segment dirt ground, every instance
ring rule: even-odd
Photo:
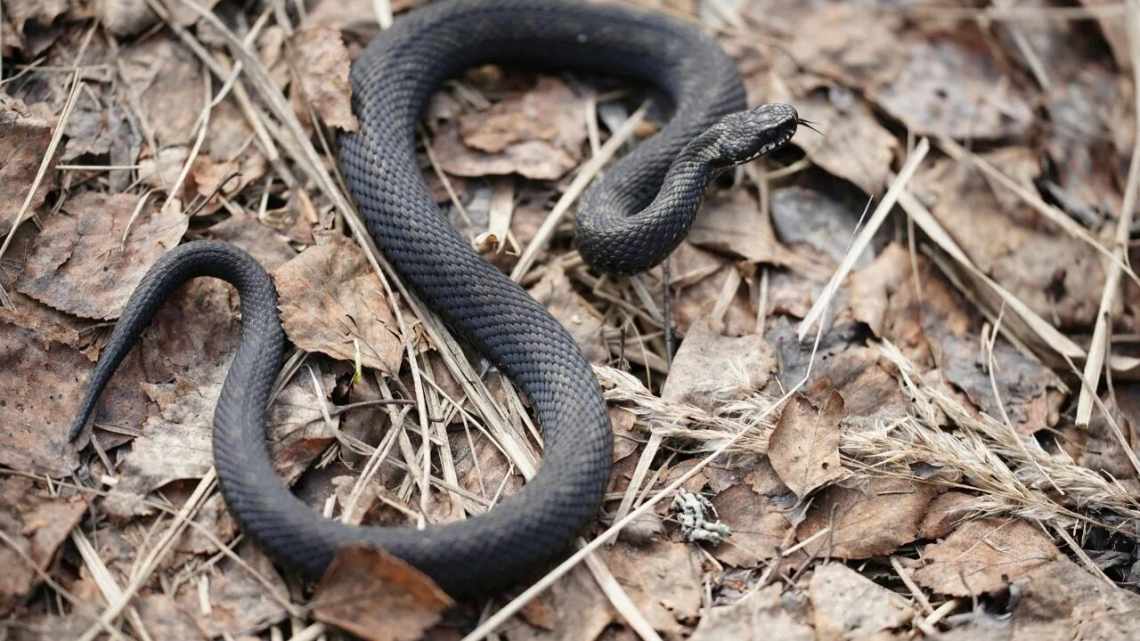
[[[252,253],[274,276],[290,346],[268,428],[276,469],[316,511],[351,524],[426,524],[472,517],[518,489],[542,457],[527,403],[497,371],[454,340],[363,237],[336,170],[336,136],[356,129],[347,70],[366,42],[416,0],[0,0],[0,639],[497,639],[505,641],[1035,639],[1140,639],[1140,302],[1137,144],[1140,2],[717,0],[637,0],[713,33],[738,64],[752,104],[790,101],[821,133],[801,129],[790,148],[721,178],[689,236],[664,266],[631,278],[602,277],[584,266],[573,241],[573,211],[583,186],[669,115],[653,94],[619,79],[481,67],[447,83],[432,100],[421,127],[421,164],[440,206],[480,253],[529,289],[572,332],[603,384],[615,433],[614,469],[606,503],[569,562],[536,577],[537,587],[455,604],[419,573],[376,551],[346,551],[317,585],[304,584],[242,537],[218,490],[209,441],[214,402],[237,342],[238,298],[229,286],[203,278],[180,289],[119,370],[79,448],[65,438],[87,377],[131,291],[164,251],[192,239],[228,240]]]

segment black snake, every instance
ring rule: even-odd
[[[92,376],[71,436],[79,435],[102,388],[161,303],[188,278],[211,275],[236,285],[241,297],[241,342],[216,406],[213,451],[226,504],[244,528],[275,559],[309,577],[320,577],[340,547],[356,543],[379,547],[415,565],[455,596],[490,591],[517,581],[564,552],[573,536],[596,514],[610,474],[612,437],[605,404],[591,369],[567,331],[523,290],[479,257],[439,211],[420,172],[416,154],[416,125],[429,98],[447,79],[472,66],[485,63],[594,72],[630,77],[657,87],[672,100],[672,116],[662,130],[614,165],[584,196],[579,209],[578,240],[582,255],[598,271],[626,274],[646,269],[666,257],[688,230],[710,179],[720,170],[756,157],[787,143],[801,122],[790,105],[767,105],[746,111],[745,92],[733,62],[714,41],[693,27],[661,15],[607,5],[545,0],[463,0],[433,4],[409,14],[374,40],[352,66],[353,108],[360,121],[360,132],[340,137],[339,164],[373,238],[404,280],[460,336],[501,369],[528,398],[543,430],[544,448],[542,467],[523,489],[484,514],[455,523],[425,527],[354,527],[323,518],[293,495],[272,469],[264,431],[270,389],[280,368],[284,342],[271,277],[247,254],[222,243],[191,241],[160,259],[134,291]]]

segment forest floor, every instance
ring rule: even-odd
[[[1137,75],[1140,71],[1140,2],[816,2],[785,0],[638,0],[708,30],[738,62],[752,104],[789,101],[823,133],[801,130],[788,150],[727,175],[709,194],[695,227],[665,267],[623,280],[591,273],[573,248],[573,212],[583,184],[656,129],[664,112],[647,92],[616,79],[479,67],[446,84],[432,100],[422,127],[422,166],[439,204],[478,251],[524,286],[572,332],[603,384],[615,433],[614,470],[605,505],[569,560],[523,588],[456,605],[418,573],[378,553],[349,551],[315,587],[276,567],[240,532],[218,492],[209,442],[213,407],[237,339],[238,299],[227,285],[203,278],[180,289],[120,368],[79,448],[65,438],[89,372],[132,289],[163,252],[190,239],[228,240],[249,251],[274,275],[290,347],[268,429],[277,470],[316,511],[351,524],[430,524],[475,516],[518,489],[541,461],[539,433],[515,388],[451,337],[361,234],[332,155],[338,133],[355,130],[347,68],[372,36],[417,1],[324,1],[3,0],[0,28],[0,639],[461,639],[549,640],[1140,639],[1140,279],[1131,267],[1140,250]]]

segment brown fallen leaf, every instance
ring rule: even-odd
[[[844,416],[843,396],[833,390],[823,406],[818,409],[801,396],[793,397],[785,407],[770,437],[768,455],[772,466],[785,484],[802,499],[818,488],[844,477],[846,473],[841,464],[839,453],[840,428],[839,422]]]
[[[1017,137],[1026,134],[1034,121],[1031,101],[1027,93],[1007,70],[999,68],[983,34],[973,28],[960,28],[946,33],[926,35],[905,47],[904,64],[896,77],[879,79],[873,95],[878,103],[917,135],[930,134],[957,138],[983,138],[987,139]]]
[[[1023,520],[988,518],[965,522],[941,542],[928,545],[923,549],[923,559],[926,564],[913,573],[913,578],[917,583],[938,593],[954,596],[970,596],[999,590],[1040,567],[1054,561],[1061,556],[1053,542],[1035,526]]]
[[[914,616],[914,612],[903,597],[882,587],[841,563],[827,563],[815,567],[809,585],[809,595],[812,603],[813,619],[817,641],[841,641],[872,638],[875,634],[907,625]]]
[[[934,499],[930,504],[920,527],[919,538],[930,540],[941,539],[955,530],[971,513],[976,502],[976,497],[966,493],[957,491],[948,491]]]
[[[539,283],[529,289],[529,293],[551,313],[571,334],[587,359],[594,363],[604,364],[610,357],[602,336],[604,321],[599,312],[575,291],[565,272],[553,264],[546,271]]]
[[[358,358],[363,365],[392,375],[398,371],[403,354],[403,345],[384,290],[358,246],[344,237],[325,244],[311,247],[273,272],[280,299],[279,303],[283,324],[288,337],[297,347],[310,351],[317,351],[339,359],[354,361]]]
[[[587,567],[581,563],[556,582],[532,602],[538,604],[521,614],[525,624],[509,630],[509,641],[597,641],[607,626],[619,620],[609,601],[604,595]]]
[[[156,638],[184,641],[205,641],[209,638],[197,625],[193,617],[182,610],[171,596],[160,592],[141,595],[132,601],[148,633]]]
[[[813,540],[805,549],[809,554],[848,559],[860,559],[889,555],[900,547],[916,540],[919,528],[928,506],[938,492],[931,485],[902,480],[876,478],[847,487],[841,484],[833,485],[823,490],[811,507],[806,518],[797,528],[797,539],[802,542],[830,527],[828,532]]]
[[[216,161],[209,156],[199,156],[191,167],[189,179],[199,197],[209,199],[203,207],[197,209],[196,215],[202,216],[214,213],[223,207],[223,198],[232,199],[250,184],[261,179],[265,174],[267,167],[266,158],[254,149],[231,160]]]
[[[879,361],[878,348],[863,346],[863,330],[849,323],[837,324],[823,336],[813,362],[811,341],[800,342],[795,335],[795,328],[786,317],[779,317],[771,323],[765,337],[777,350],[780,362],[779,379],[785,390],[800,383],[810,368],[810,375],[803,393],[816,405],[824,405],[833,390],[838,391],[843,398],[846,419],[864,421],[878,419],[889,420],[907,415],[912,403],[902,392],[898,383]]]
[[[96,14],[101,23],[112,33],[118,36],[128,36],[138,33],[157,22],[158,17],[150,8],[145,0],[105,0],[95,4]]]
[[[829,192],[795,186],[775,190],[772,195],[771,210],[772,224],[780,241],[787,245],[805,245],[838,265],[846,255],[858,228],[865,203],[855,201],[846,190],[834,189]],[[871,263],[874,257],[874,246],[870,246],[856,259],[855,268],[861,268]],[[807,274],[812,274],[811,268],[800,270]]]
[[[1054,560],[1033,568],[1017,582],[1020,596],[1011,618],[1013,641],[1034,641],[1038,639],[1079,639],[1093,641],[1111,641],[1140,638],[1140,622],[1135,615],[1140,606],[1140,596],[1124,588],[1109,585],[1065,557],[1060,556]]]
[[[658,541],[646,546],[635,546],[620,542],[612,547],[604,548],[603,557],[606,564],[637,607],[653,627],[668,638],[680,638],[686,629],[682,624],[696,620],[701,608],[702,582],[701,560],[698,552],[691,545],[669,541]]]
[[[72,528],[78,524],[89,504],[84,496],[52,496],[48,490],[29,478],[17,476],[0,477],[0,531],[4,538],[4,544],[0,545],[0,567],[5,568],[0,578],[0,614],[6,615],[41,582],[40,572],[47,570],[59,547],[67,538]]]
[[[303,124],[311,126],[310,108],[327,126],[347,131],[356,131],[360,125],[352,112],[351,103],[352,88],[349,79],[349,55],[339,31],[326,27],[316,27],[299,31],[294,34],[290,43],[290,67],[294,74],[294,82],[290,95],[294,111]]]
[[[214,410],[226,371],[227,360],[220,363],[205,363],[191,373],[196,376],[176,376],[174,383],[144,384],[143,388],[160,409],[159,413],[148,417],[142,428],[142,434],[133,440],[130,452],[123,456],[118,469],[119,482],[103,504],[108,512],[122,516],[148,514],[152,509],[141,502],[147,493],[176,480],[201,478],[213,465],[212,435]],[[325,422],[320,406],[325,400],[315,398],[312,382],[306,374],[289,383],[271,406],[266,429],[275,469],[285,483],[291,484],[334,439],[334,429],[339,417],[332,417],[332,427]],[[321,382],[326,394],[331,390],[332,376],[324,376]]]
[[[712,550],[713,555],[720,561],[736,567],[758,567],[762,563],[778,556],[789,531],[793,527],[788,515],[789,502],[777,497],[770,497],[742,483],[718,493],[711,501],[721,521],[732,528],[731,536],[723,543]]]
[[[149,268],[168,250],[177,245],[188,227],[188,219],[176,211],[155,211],[155,203],[140,203],[138,196],[129,193],[110,195],[93,192],[84,192],[67,201],[60,213],[47,217],[17,286],[20,292],[54,308],[87,318],[100,319],[115,319],[132,292]],[[142,212],[132,220],[133,214],[142,204]]]
[[[27,106],[19,99],[0,92],[0,157],[5,161],[0,166],[0,233],[7,233],[24,204],[52,137],[52,116],[49,109],[43,104]],[[24,214],[25,219],[35,213],[44,202],[46,195],[53,188],[56,172],[48,172],[34,193]]]
[[[1060,329],[1091,327],[1099,306],[1104,273],[1100,255],[1089,245],[1060,230],[1027,205],[1020,203],[1008,190],[992,187],[986,177],[968,164],[946,159],[926,164],[912,182],[914,189],[932,202],[931,211],[979,270],[991,277],[1043,318],[1056,320]],[[1015,147],[984,154],[983,158],[1032,191],[1039,172],[1038,153],[1028,148]]]
[[[359,36],[361,41],[367,42],[379,29],[376,12],[376,6],[374,0],[317,0],[307,7],[307,14],[302,23],[303,28],[308,28],[320,26],[327,27],[343,32],[350,32]],[[390,0],[389,5],[393,13],[400,13],[422,4],[427,0]]]
[[[751,592],[741,600],[731,605],[711,608],[694,631],[689,641],[718,641],[731,639],[737,641],[768,641],[775,638],[784,641],[816,641],[816,636],[811,627],[804,622],[808,617],[804,607],[795,607],[797,596],[791,593],[783,594],[781,585],[775,584]]]
[[[771,346],[760,336],[725,337],[713,331],[705,321],[697,321],[689,330],[677,353],[661,393],[663,400],[691,404],[708,410],[727,400],[743,399],[756,393],[765,386],[776,369],[775,353]]]
[[[296,256],[298,252],[290,246],[288,240],[269,227],[259,222],[252,216],[235,214],[223,221],[208,228],[207,232],[212,239],[228,242],[236,245],[252,255],[260,265],[269,271],[273,271]]]
[[[448,126],[439,132],[432,140],[432,149],[444,171],[455,176],[472,177],[517,174],[536,180],[557,180],[578,164],[573,156],[542,141],[528,141],[512,145],[502,153],[490,154],[474,150],[463,144],[456,129]]]
[[[801,116],[811,121],[824,135],[797,135],[795,142],[815,164],[833,175],[850,181],[869,195],[879,194],[890,180],[891,163],[898,150],[898,142],[894,135],[882,126],[868,105],[856,94],[841,85],[822,82],[809,88],[807,93],[787,98],[787,102],[794,102]]]
[[[688,236],[688,241],[696,246],[730,254],[753,262],[780,265],[810,272],[814,269],[814,264],[788,249],[780,243],[768,218],[764,216],[754,197],[747,190],[735,189],[711,194],[702,207],[701,215],[696,218]]]
[[[190,617],[206,638],[233,637],[243,634],[256,634],[284,620],[288,614],[282,603],[289,600],[288,587],[270,559],[251,541],[246,540],[237,546],[237,554],[243,565],[231,558],[225,558],[200,575],[204,579],[182,582],[174,595],[178,609]]]
[[[316,619],[334,625],[371,641],[413,641],[442,618],[443,612],[454,605],[454,601],[429,578],[405,562],[379,549],[355,546],[339,551],[318,584],[313,599],[313,614]]]
[[[584,107],[587,103],[573,92],[562,80],[548,76],[540,76],[532,89],[510,97],[481,112],[459,116],[459,127],[463,142],[474,149],[489,153],[498,153],[517,143],[539,140],[550,142],[570,154],[575,154],[585,139]]]
[[[0,399],[0,439],[5,444],[0,449],[0,464],[21,471],[58,478],[67,476],[75,471],[79,461],[76,446],[67,440],[67,431],[79,405],[85,385],[83,372],[93,367],[88,358],[72,348],[44,341],[33,332],[0,321],[0,387],[6,391]],[[133,355],[125,360],[118,375],[113,379],[96,407],[94,418],[96,424],[141,422],[147,414],[146,400],[137,387],[143,379],[139,356]]]
[[[69,9],[70,0],[8,0],[5,4],[5,16],[11,23],[15,31],[19,33],[24,31],[27,23],[31,22],[42,27],[47,27],[57,18],[65,13]]]
[[[535,86],[525,91],[514,93],[486,110],[445,123],[432,139],[432,149],[443,170],[450,174],[468,177],[516,173],[537,180],[554,180],[560,178],[579,163],[586,138],[585,113],[586,97],[577,95],[562,80],[541,76]]]
[[[707,322],[712,312],[718,310],[724,296],[726,285],[730,279],[741,282],[740,269],[726,258],[698,248],[685,240],[670,258],[671,282],[680,290],[674,300],[673,315],[678,331],[686,335],[697,322]],[[730,292],[727,307],[721,319],[721,333],[727,336],[742,336],[755,333],[757,322],[756,304],[749,298],[748,287],[738,286],[735,292]],[[655,273],[659,273],[660,268],[655,268]]]
[[[139,116],[152,127],[158,149],[150,149],[151,154],[156,154],[160,149],[190,144],[196,132],[195,125],[207,101],[202,75],[205,71],[195,55],[172,38],[146,38],[125,50],[118,59],[119,77],[126,83],[126,88],[139,110]]]

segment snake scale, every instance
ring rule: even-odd
[[[537,474],[518,492],[482,514],[453,523],[425,527],[354,527],[324,518],[293,495],[273,470],[265,434],[267,405],[285,346],[272,279],[251,257],[230,245],[206,241],[189,242],[170,251],[151,268],[129,300],[95,369],[70,435],[81,434],[102,389],[163,301],[190,277],[211,276],[231,282],[241,295],[241,341],[220,395],[214,417],[213,453],[224,499],[242,526],[275,560],[311,579],[320,577],[340,548],[353,544],[375,545],[421,569],[453,596],[492,592],[518,581],[566,552],[569,542],[597,512],[611,469],[612,435],[605,404],[591,369],[568,332],[520,287],[480,258],[450,225],[433,200],[416,158],[416,126],[429,98],[448,79],[478,64],[605,73],[653,85],[671,100],[672,115],[662,129],[611,167],[584,195],[579,208],[577,237],[582,256],[598,271],[623,275],[643,270],[666,258],[687,232],[709,181],[717,172],[783,146],[802,122],[792,107],[776,103],[746,110],[744,87],[733,62],[714,41],[692,26],[659,14],[571,0],[455,0],[416,9],[373,40],[352,65],[353,108],[361,124],[358,132],[339,137],[339,164],[372,237],[400,275],[450,329],[503,371],[530,401],[544,437],[543,461]]]

